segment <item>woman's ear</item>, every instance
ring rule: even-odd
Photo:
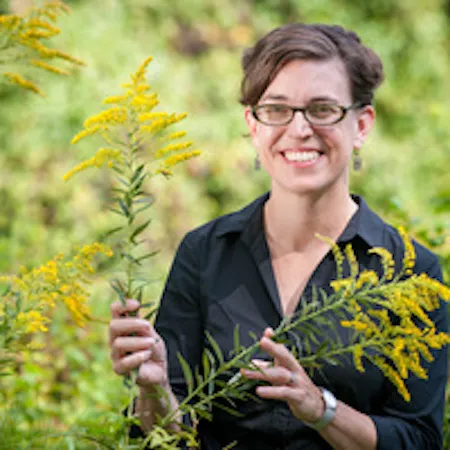
[[[372,105],[366,105],[358,112],[357,123],[357,127],[354,144],[354,149],[360,149],[364,143],[366,139],[374,124],[375,118],[375,111]]]
[[[257,130],[257,122],[252,113],[250,107],[246,107],[244,113],[245,119],[253,145],[257,148],[258,148]]]

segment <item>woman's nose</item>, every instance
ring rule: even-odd
[[[296,111],[291,121],[288,126],[288,131],[290,135],[303,137],[313,135],[313,130],[311,124],[307,121],[302,111]]]

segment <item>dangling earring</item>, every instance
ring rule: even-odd
[[[259,154],[258,153],[255,157],[254,162],[254,169],[255,171],[259,171],[261,167],[261,163],[259,158]]]
[[[356,172],[357,171],[361,170],[362,166],[362,158],[359,152],[360,151],[359,149],[355,149],[353,153],[353,168]]]

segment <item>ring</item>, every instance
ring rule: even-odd
[[[288,380],[287,385],[294,385],[296,381],[296,377],[295,373],[291,372],[290,373],[289,382]]]

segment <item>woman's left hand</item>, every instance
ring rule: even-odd
[[[260,348],[269,354],[273,359],[273,365],[266,361],[256,360],[252,362],[261,370],[255,370],[241,369],[242,375],[249,379],[269,382],[271,386],[257,386],[256,391],[257,395],[263,398],[268,399],[283,400],[287,402],[293,414],[300,420],[310,423],[316,422],[323,414],[325,407],[321,391],[312,381],[290,351],[282,344],[275,343],[271,338],[273,335],[273,330],[267,327],[260,341]]]

